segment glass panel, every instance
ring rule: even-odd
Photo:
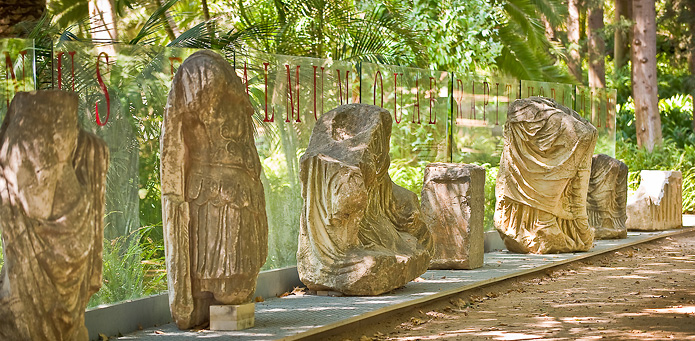
[[[159,201],[159,127],[173,71],[178,66],[176,62],[184,59],[193,50],[167,49],[159,47],[124,45],[109,45],[105,46],[63,41],[54,46],[54,87],[78,93],[80,122],[83,128],[101,137],[107,143],[110,153],[110,163],[107,175],[104,241],[104,277],[102,289],[90,300],[90,306],[140,297],[167,289],[164,275],[163,248],[161,226],[161,207]],[[141,225],[141,214],[145,224]],[[140,162],[141,153],[144,162]]]
[[[262,179],[264,186],[269,227],[269,255],[263,270],[295,265],[300,215],[303,204],[299,179],[299,159],[306,149],[315,123],[320,115],[342,104],[359,102],[359,74],[353,65],[345,62],[277,55],[270,55],[253,51],[236,56],[237,73],[247,82],[251,101],[255,108],[256,143],[263,168]]]
[[[434,71],[396,66],[381,65],[364,62],[361,64],[362,78],[362,102],[383,107],[392,114],[392,128],[390,144],[391,165],[389,173],[394,182],[420,195],[424,173],[424,167],[431,162],[450,162],[450,152],[448,148],[449,133],[447,134],[450,109],[450,77],[448,72]]]
[[[4,120],[5,115],[10,104],[15,94],[20,91],[31,91],[35,89],[35,77],[34,48],[33,40],[17,39],[0,39],[0,51],[3,57],[0,63],[3,67],[0,71],[0,121]],[[4,263],[3,242],[0,242],[0,270]],[[0,237],[2,233],[2,227],[0,224]]]
[[[521,98],[527,98],[533,96],[539,96],[553,99],[558,103],[570,108],[573,108],[574,102],[574,86],[570,84],[543,82],[521,80]]]
[[[509,104],[519,97],[519,81],[512,78],[496,76],[485,78],[467,74],[454,74],[453,109],[453,162],[478,164],[486,167],[485,198],[485,230],[494,230],[493,222],[494,208],[496,200],[494,191],[498,165],[500,160],[503,143],[503,126],[506,120]]]
[[[605,154],[612,157],[615,157],[615,138],[616,128],[615,123],[616,117],[615,112],[617,91],[612,89],[594,88],[582,86],[576,86],[576,110],[578,114],[591,122],[598,129],[598,138],[594,154]]]
[[[20,91],[31,91],[35,89],[35,78],[34,47],[33,40],[19,39],[0,39],[0,51],[2,54],[0,62],[2,69],[0,72],[0,119],[4,119],[8,106],[15,94]]]

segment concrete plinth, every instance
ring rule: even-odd
[[[236,305],[210,305],[210,330],[230,331],[247,329],[253,327],[255,323],[255,303],[246,303],[248,304]]]

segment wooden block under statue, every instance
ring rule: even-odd
[[[210,330],[241,330],[253,327],[255,323],[255,303],[250,303],[239,305],[210,305]]]

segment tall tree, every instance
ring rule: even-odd
[[[580,39],[580,0],[568,0],[568,7],[567,30],[569,56],[567,60],[568,67],[570,72],[579,83],[583,81],[581,66]]]
[[[588,49],[589,60],[588,67],[588,75],[589,87],[605,88],[605,44],[603,36],[604,24],[603,18],[604,14],[603,7],[603,0],[587,0],[587,27]]]
[[[629,14],[631,6],[629,6],[628,0],[615,0],[615,8],[614,12],[615,18],[614,45],[614,62],[615,70],[618,70],[624,66],[627,62],[629,54],[628,37],[628,32],[624,26],[625,21],[630,19],[630,15]]]
[[[0,38],[21,37],[22,33],[16,29],[16,25],[21,22],[37,21],[42,16],[46,9],[46,0],[0,0]]]
[[[656,59],[656,17],[655,0],[632,0],[632,12],[635,23],[632,32],[631,56],[632,70],[632,93],[635,104],[635,119],[636,133],[638,146],[646,148],[649,152],[653,150],[654,146],[662,142],[661,120],[659,116]]]
[[[89,10],[92,39],[96,41],[102,41],[106,42],[111,41],[117,41],[118,37],[114,16],[113,6],[110,0],[89,0]]]

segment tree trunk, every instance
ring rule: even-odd
[[[98,42],[113,42],[117,41],[118,37],[117,31],[114,19],[114,13],[112,4],[110,0],[89,0],[89,6],[90,24],[92,39]]]
[[[615,0],[615,20],[616,26],[614,34],[614,63],[616,71],[626,65],[629,56],[628,33],[621,27],[620,23],[630,18],[628,11],[628,0]]]
[[[579,41],[580,39],[580,35],[579,0],[568,0],[568,14],[567,33],[569,54],[567,62],[570,73],[574,76],[577,81],[581,84],[583,80],[581,68],[581,58]]]
[[[175,40],[180,34],[180,32],[175,22],[171,16],[168,10],[164,12],[163,17],[165,19],[165,23],[164,28],[170,40],[171,41]],[[163,5],[162,0],[156,0],[157,8],[161,8]]]
[[[588,2],[588,11],[587,15],[588,27],[587,31],[588,39],[588,50],[589,58],[588,73],[589,87],[605,88],[605,43],[602,34],[604,27],[603,17],[604,13],[603,8],[603,0],[592,0]]]
[[[651,0],[633,0],[632,5],[635,24],[632,31],[633,35],[631,54],[632,68],[632,80],[633,96],[635,103],[635,121],[638,146],[647,148],[651,153],[655,145],[662,143],[661,123],[658,108],[657,71],[656,66],[656,17],[655,2]]]
[[[22,32],[15,29],[15,25],[21,22],[37,21],[42,16],[46,9],[46,0],[0,0],[0,38],[14,38],[23,36]]]

